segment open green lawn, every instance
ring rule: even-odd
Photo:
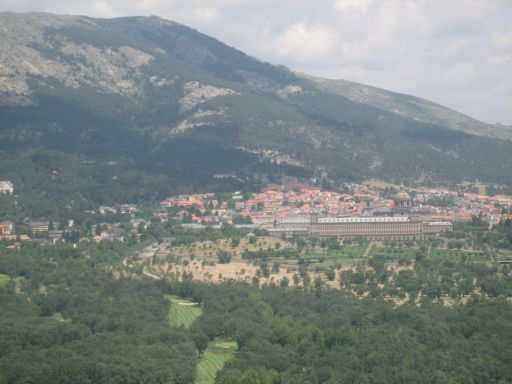
[[[343,245],[341,252],[342,254],[351,258],[358,258],[362,257],[367,247],[367,245],[345,245],[344,247]]]
[[[225,362],[232,358],[237,348],[236,342],[228,339],[216,339],[211,341],[197,366],[196,384],[213,384],[217,373],[221,370]]]
[[[9,276],[4,274],[0,274],[0,288],[5,286],[10,280],[10,278]],[[18,284],[25,278],[19,276],[14,278],[15,283]]]
[[[361,258],[366,248],[367,247],[356,245],[346,245],[348,246],[343,246],[341,250],[321,250],[317,249],[312,251],[304,252],[303,258],[307,260],[324,261],[329,260],[341,263],[342,264],[353,264],[356,260]]]
[[[178,327],[183,326],[187,329],[194,322],[196,318],[202,314],[202,310],[200,306],[188,300],[182,299],[176,296],[170,295],[165,295],[165,298],[171,302],[171,307],[169,313],[169,321],[172,326]]]
[[[0,287],[6,286],[5,285],[10,279],[10,277],[6,275],[2,274],[0,274]]]
[[[398,248],[384,247],[381,246],[373,248],[371,252],[371,256],[382,255],[388,260],[395,260],[404,259],[413,261],[419,248],[401,247]]]
[[[303,258],[311,262],[316,266],[329,266],[335,263],[343,265],[348,265],[356,263],[361,260],[367,246],[355,245],[344,245],[341,250],[324,250],[317,248],[314,250],[304,252]],[[451,250],[443,248],[431,247],[430,258],[436,261],[449,260],[459,262],[463,260],[474,262],[484,262],[489,261],[489,257],[482,252],[456,249]],[[391,247],[379,244],[371,249],[368,257],[373,257],[379,255],[384,256],[387,261],[397,261],[403,259],[411,261],[415,260],[416,254],[420,248],[419,246],[407,246]]]
[[[476,262],[485,262],[490,260],[484,253],[480,252],[475,252],[460,250],[451,250],[437,249],[431,251],[431,259],[436,261],[447,260],[458,262],[465,260],[465,261]]]
[[[51,317],[52,319],[58,322],[71,322],[71,319],[65,319],[62,314],[63,313],[57,312],[56,312],[51,315]]]

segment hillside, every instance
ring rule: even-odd
[[[328,92],[343,96],[353,101],[364,104],[370,105],[383,110],[390,111],[402,116],[427,123],[431,123],[472,134],[492,137],[504,139],[512,139],[512,128],[497,124],[493,125],[487,124],[436,103],[410,95],[402,94],[359,83],[343,80],[335,80],[327,79],[301,74],[301,76],[314,82],[321,88]]]
[[[475,180],[512,186],[512,141],[497,139],[490,127],[459,114],[443,117],[439,110],[421,108],[420,117],[411,113],[399,113],[376,97],[364,100],[356,99],[335,82],[298,76],[284,67],[265,63],[185,26],[156,17],[136,17],[109,19],[43,14],[0,13],[0,179],[13,180],[19,194],[34,205],[26,208],[33,213],[56,202],[83,207],[99,203],[135,201],[159,198],[182,191],[206,189],[253,188],[262,179],[287,174],[303,177],[315,175],[337,180],[359,180],[373,176],[389,181],[427,184]],[[227,178],[214,178],[218,174],[234,176]]]

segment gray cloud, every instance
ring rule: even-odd
[[[286,0],[81,0],[0,0],[0,10],[25,11],[41,11],[57,13],[82,14],[98,17],[112,17],[132,15],[158,15],[190,26],[215,37],[252,55],[277,64],[285,64],[291,69],[325,77],[347,79],[430,99],[484,121],[512,124],[512,13],[512,2],[505,0],[414,0]]]

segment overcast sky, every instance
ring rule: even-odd
[[[156,15],[188,25],[252,55],[275,64],[283,64],[294,70],[329,78],[341,78],[364,83],[433,100],[486,122],[512,124],[512,0],[282,0],[0,0],[0,10],[23,11],[41,11],[70,14],[80,14],[98,17],[114,17],[132,15]]]

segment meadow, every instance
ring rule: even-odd
[[[210,342],[202,358],[197,366],[196,377],[196,384],[210,384],[214,383],[216,375],[222,368],[227,361],[234,357],[234,355],[237,349],[237,343],[229,339],[215,339]]]
[[[202,309],[198,304],[188,300],[182,299],[176,296],[170,295],[165,295],[165,298],[170,301],[171,305],[169,312],[169,322],[172,326],[177,327],[182,327],[188,328],[202,313]]]
[[[0,287],[1,287],[5,286],[10,279],[10,277],[4,274],[0,274]]]
[[[203,354],[196,368],[196,384],[213,384],[217,374],[222,368],[225,362],[232,358],[237,348],[237,343],[229,339],[222,339],[218,338],[210,341],[207,348]],[[180,327],[189,328],[202,313],[202,309],[198,304],[174,295],[165,295],[165,298],[171,303],[171,307],[169,311],[169,323],[174,327]]]

